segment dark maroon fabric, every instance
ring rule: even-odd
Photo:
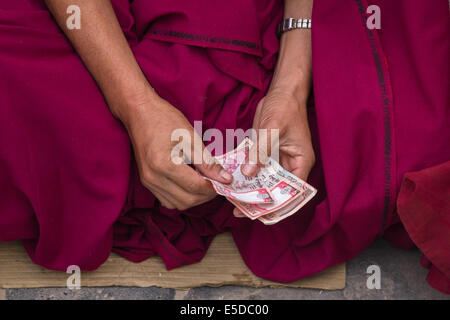
[[[411,238],[424,255],[421,262],[424,267],[430,269],[427,279],[431,286],[445,293],[450,294],[450,161],[434,167],[415,172],[407,173],[404,178],[397,201],[398,212],[402,222]]]
[[[201,260],[214,236],[230,230],[246,264],[256,275],[270,280],[287,282],[310,275],[355,256],[384,234],[404,247],[413,245],[396,214],[395,204],[400,183],[405,173],[437,165],[450,159],[449,100],[449,21],[447,1],[370,1],[382,8],[381,30],[369,30],[365,25],[367,1],[315,1],[312,34],[314,103],[308,108],[317,162],[308,181],[320,191],[314,200],[292,217],[272,226],[232,217],[232,205],[221,197],[201,206],[182,212],[161,208],[155,197],[140,184],[126,131],[111,115],[95,83],[41,1],[35,0],[0,1],[0,242],[21,239],[34,262],[50,269],[64,270],[73,263],[86,270],[97,269],[114,250],[135,263],[159,254],[169,269]],[[181,1],[113,0],[115,11],[140,66],[156,91],[184,113],[190,121],[203,120],[203,129],[246,129],[251,126],[256,106],[267,90],[276,62],[278,44],[275,29],[282,16],[282,1],[268,0],[210,1]]]

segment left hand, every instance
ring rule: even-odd
[[[279,162],[285,169],[297,176],[301,179],[306,181],[311,170],[315,162],[315,156],[311,141],[311,136],[307,118],[306,105],[306,101],[299,101],[294,95],[278,90],[271,90],[258,104],[253,123],[253,127],[258,132],[259,129],[267,129],[269,137],[264,139],[257,137],[258,142],[254,144],[254,148],[261,147],[267,150],[267,157],[274,151],[270,150],[274,137],[270,137],[270,129],[279,129]],[[265,160],[261,154],[258,154],[258,164],[253,164],[247,163],[242,166],[242,173],[247,176],[254,176],[259,172],[260,168],[264,166]],[[243,215],[236,207],[232,213],[237,217],[242,217]],[[276,143],[273,147],[277,147]]]

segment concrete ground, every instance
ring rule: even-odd
[[[375,299],[441,299],[450,300],[450,295],[444,295],[431,288],[426,281],[427,270],[421,267],[419,262],[421,254],[418,250],[406,251],[392,247],[385,240],[379,240],[364,252],[347,264],[347,282],[345,290],[329,291],[321,290],[285,288],[281,289],[267,288],[255,288],[236,286],[225,286],[217,288],[205,287],[194,288],[189,290],[178,290],[153,287],[143,288],[127,287],[82,288],[78,290],[71,290],[63,288],[15,289],[0,289],[0,300],[5,299],[13,300],[24,299],[90,299],[94,300],[103,299],[111,300],[130,299],[261,299]],[[381,272],[381,289],[368,289],[366,283],[369,276],[366,269],[372,265],[379,265]]]

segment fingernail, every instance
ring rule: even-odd
[[[232,175],[225,170],[223,168],[220,172],[220,176],[225,179],[227,180],[231,180],[232,179]]]
[[[244,175],[249,176],[253,174],[251,173],[253,173],[256,166],[254,165],[249,164],[245,164],[242,168],[242,171]]]

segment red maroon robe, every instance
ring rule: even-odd
[[[308,109],[317,161],[308,181],[320,191],[315,199],[293,216],[273,226],[233,217],[231,204],[222,197],[184,212],[164,209],[152,194],[140,184],[127,133],[119,122],[113,118],[98,88],[76,53],[40,0],[0,0],[0,242],[21,239],[32,260],[46,268],[62,270],[75,263],[85,270],[96,270],[114,250],[132,261],[141,261],[158,254],[169,269],[201,260],[214,236],[230,230],[245,262],[257,276],[276,281],[287,282],[311,275],[331,266],[351,259],[383,235],[403,247],[414,246],[401,222],[442,279],[449,280],[448,240],[448,206],[428,208],[424,198],[399,198],[399,215],[396,209],[396,200],[404,174],[443,164],[450,159],[449,98],[449,20],[447,0],[424,1],[388,0],[370,1],[381,8],[381,30],[369,30],[366,24],[367,0],[314,1],[312,34],[314,104]],[[277,60],[278,42],[275,30],[282,17],[283,1],[267,0],[211,1],[181,1],[113,0],[115,11],[138,62],[151,84],[160,95],[182,111],[189,121],[202,120],[204,129],[250,128],[257,103],[266,93]],[[417,182],[417,190],[435,190],[437,198],[442,188],[432,189],[431,185],[447,185],[450,181],[428,178]],[[440,216],[427,225],[429,215]]]

